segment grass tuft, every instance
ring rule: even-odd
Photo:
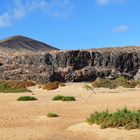
[[[50,112],[47,114],[47,117],[58,117],[58,115],[54,113]]]

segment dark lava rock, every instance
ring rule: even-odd
[[[130,47],[127,48],[102,49],[101,49],[81,51],[80,50],[72,51],[60,51],[50,52],[38,53],[30,55],[29,54],[17,56],[11,59],[7,59],[0,67],[0,79],[21,80],[32,80],[37,82],[44,83],[49,81],[74,82],[89,81],[93,81],[98,78],[104,78],[113,79],[120,75],[122,75],[130,79],[136,77],[134,78],[138,80],[139,74],[138,70],[140,69],[140,47],[128,48]]]

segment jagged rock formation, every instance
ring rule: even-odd
[[[14,55],[19,55],[19,54],[21,55],[25,53],[30,53],[41,52],[53,50],[58,50],[58,49],[51,46],[42,42],[29,38],[23,36],[17,35],[19,36],[15,36],[2,40],[0,40],[0,60],[4,60],[5,58],[9,58],[13,56]]]
[[[12,59],[7,59],[4,64],[0,66],[0,79],[10,80],[32,80],[37,82],[60,81],[80,82],[81,81],[93,81],[97,78],[114,78],[119,75],[123,75],[127,77],[128,78],[133,78],[137,75],[140,68],[140,47],[127,47],[125,48],[102,49],[89,50],[81,51],[80,50],[74,51],[61,51],[47,52],[29,55],[20,55],[16,56]]]

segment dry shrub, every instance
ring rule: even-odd
[[[126,82],[126,84],[122,87],[129,88],[135,88],[137,85],[138,84],[134,81],[130,81]]]
[[[38,86],[39,89],[44,87],[41,85]]]
[[[10,87],[13,88],[26,88],[32,86],[33,86],[36,84],[31,81],[0,81],[0,83],[5,84]]]
[[[0,80],[0,83],[5,83],[7,81],[3,80]]]
[[[57,81],[53,82],[50,82],[43,85],[40,84],[38,87],[39,89],[42,88],[48,90],[50,90],[57,89],[59,86],[62,87],[66,86],[65,83],[61,83]]]
[[[31,92],[31,91],[25,88],[21,87],[22,88],[14,87],[16,88],[8,86],[6,83],[0,83],[0,92],[5,93],[16,93],[27,92]]]
[[[92,87],[95,87],[100,88],[101,87],[113,89],[118,87],[121,86],[125,88],[135,88],[138,84],[139,86],[139,82],[134,80],[129,81],[129,80],[126,79],[122,76],[119,77],[114,80],[107,80],[105,79],[97,80],[92,83]]]
[[[8,82],[8,84],[10,87],[17,88],[24,88],[28,87],[33,86],[36,84],[31,81],[10,81],[12,82]]]
[[[94,81],[92,84],[91,82],[92,87],[98,88],[101,87],[101,81],[99,80]]]
[[[66,84],[64,83],[60,83],[59,86],[62,87],[66,86]]]
[[[113,81],[115,82],[117,86],[121,86],[125,88],[135,88],[138,84],[136,80],[133,80],[129,81],[122,76],[119,77],[115,79],[117,80]]]
[[[112,80],[100,79],[102,80],[96,80],[96,81],[92,83],[92,87],[97,88],[103,87],[106,88],[115,89],[117,87],[116,83]]]
[[[52,82],[45,84],[43,87],[43,89],[49,90],[53,90],[58,88],[59,87],[59,83],[57,82]]]
[[[138,88],[140,88],[140,80],[136,82],[138,83],[137,84]]]
[[[31,81],[25,81],[25,83],[26,87],[35,86],[35,83]]]

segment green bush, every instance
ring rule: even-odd
[[[64,96],[62,99],[62,101],[75,101],[75,97],[71,96]]]
[[[124,127],[126,129],[135,129],[139,128],[140,130],[140,111],[130,111],[126,108],[125,108],[121,110],[117,110],[117,112],[111,113],[110,114],[108,110],[103,112],[96,112],[92,114],[91,114],[89,118],[87,118],[87,122],[92,125],[93,124],[95,124],[100,125],[100,126],[102,129],[110,127],[113,128],[118,127],[116,128],[120,127]]]
[[[32,96],[22,96],[18,98],[17,101],[33,101],[37,100],[37,98]]]
[[[62,100],[63,96],[59,95],[56,96],[52,98],[54,99],[52,99],[53,101]]]
[[[47,117],[58,117],[58,115],[54,113],[50,112],[47,114]]]
[[[16,93],[27,92],[31,92],[31,91],[25,88],[19,87],[11,87],[5,83],[0,83],[0,92],[5,93]]]
[[[52,98],[54,99],[51,100],[55,101],[59,100],[64,101],[75,101],[76,100],[75,97],[71,96],[64,96],[58,95]]]

